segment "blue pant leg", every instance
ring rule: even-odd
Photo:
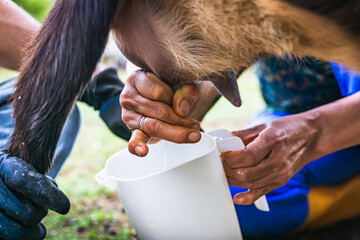
[[[13,91],[14,91],[13,84],[15,83],[15,79],[13,79],[0,83],[0,150],[3,150],[7,145],[9,139],[13,131],[15,123],[13,117],[12,119],[12,114],[13,112],[11,106],[11,102],[9,102],[9,98],[10,98]]]
[[[308,164],[304,168],[306,175],[306,179],[310,187],[311,186],[331,184],[336,184],[348,179],[355,175],[360,173],[360,145],[341,150],[325,156]]]

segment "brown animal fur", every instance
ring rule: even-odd
[[[282,1],[270,0],[243,0],[225,1],[221,0],[203,1],[176,1],[157,0],[151,2],[154,19],[150,22],[156,33],[158,42],[162,47],[162,54],[167,60],[168,71],[156,73],[164,80],[171,81],[194,81],[215,72],[220,72],[230,68],[236,71],[242,67],[251,65],[265,54],[283,56],[287,54],[294,53],[299,56],[305,55],[314,56],[327,60],[333,60],[344,63],[348,66],[353,67],[360,72],[360,60],[358,39],[348,32],[322,16],[316,15],[306,10],[294,7]]]

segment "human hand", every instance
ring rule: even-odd
[[[234,186],[251,189],[248,192],[240,193],[234,196],[234,200],[235,204],[247,205],[252,203],[260,197],[284,185],[304,166],[308,163],[320,157],[315,148],[319,132],[313,125],[311,119],[307,117],[307,114],[298,114],[275,120],[266,124],[260,125],[244,130],[233,132],[233,135],[240,137],[243,141],[246,147],[245,149],[238,151],[222,153],[221,156],[228,183]]]
[[[47,214],[49,209],[57,212],[61,214],[66,214],[70,208],[70,204],[69,200],[64,193],[60,191],[53,179],[39,173],[28,163],[16,157],[11,157],[5,153],[0,153],[0,239],[44,239],[46,236],[46,229],[41,221]]]
[[[129,142],[129,151],[134,154],[140,156],[145,156],[148,152],[148,148],[146,144],[150,139],[163,139],[174,142],[181,143],[194,143],[199,141],[201,137],[199,130],[200,126],[199,122],[187,116],[197,98],[198,94],[197,88],[193,85],[185,85],[179,89],[174,93],[172,89],[153,74],[139,70],[134,72],[127,80],[125,87],[120,97],[120,103],[122,107],[122,119],[129,129],[134,130],[131,138]],[[143,122],[143,126],[141,130],[139,129],[140,121],[145,115],[146,117]]]

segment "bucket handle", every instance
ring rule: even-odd
[[[219,152],[235,151],[239,151],[245,148],[245,146],[240,138],[232,136],[230,132],[228,130],[224,129],[220,129],[207,133],[211,136],[215,138],[217,146]],[[270,210],[268,203],[266,199],[266,196],[264,195],[254,202],[254,204],[258,210],[266,212],[269,212]]]
[[[104,169],[102,170],[96,174],[95,178],[99,184],[100,184],[111,189],[115,190],[117,186],[116,179],[112,176],[108,177]]]

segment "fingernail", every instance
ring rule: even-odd
[[[188,137],[189,141],[194,142],[195,142],[199,141],[201,137],[200,133],[196,132],[191,132]]]
[[[236,204],[240,205],[244,203],[245,199],[243,198],[236,198],[235,200],[235,204]]]
[[[182,100],[180,103],[180,108],[183,113],[187,115],[190,113],[190,109],[191,107],[189,102],[185,100]]]
[[[191,128],[195,130],[199,130],[200,129],[200,125],[198,124],[194,124]]]
[[[142,147],[140,146],[136,146],[135,149],[135,151],[138,156],[142,156]]]

